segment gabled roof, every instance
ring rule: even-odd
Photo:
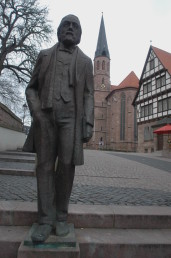
[[[152,49],[160,61],[161,63],[164,67],[169,73],[171,76],[171,53],[165,51],[153,46],[150,46],[146,59],[143,69],[140,79],[140,84],[146,67],[151,51]],[[140,90],[140,86],[139,89],[137,92],[133,101],[133,106],[135,103],[136,99],[138,96]]]
[[[167,69],[170,74],[171,74],[171,53],[169,53],[165,51],[160,49],[153,46],[152,47],[152,48],[154,52],[159,59],[163,66]]]
[[[107,97],[107,98],[113,94],[114,92],[114,91],[126,88],[134,88],[138,89],[139,87],[139,80],[135,73],[132,70],[129,75],[117,86],[112,86],[112,88],[111,86],[112,90]]]
[[[129,87],[133,87],[138,88],[139,86],[139,80],[135,73],[132,71],[131,71],[129,75],[117,86],[121,88]]]
[[[110,55],[109,53],[107,41],[105,29],[103,15],[102,15],[100,27],[98,38],[97,46],[96,48],[95,57],[101,56],[105,56],[109,58],[110,60]]]
[[[170,74],[171,74],[171,53],[165,51],[153,46],[150,46],[146,59],[143,69],[140,80],[140,82],[142,78],[147,64],[151,51],[152,49],[164,67],[165,68],[167,69]]]

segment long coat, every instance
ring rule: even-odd
[[[94,94],[93,71],[92,60],[88,57],[77,47],[76,51],[75,64],[71,64],[70,75],[70,82],[74,88],[75,96],[76,113],[75,126],[74,148],[73,159],[73,164],[77,165],[81,165],[84,163],[83,154],[83,129],[85,130],[87,124],[93,127],[94,119]],[[33,73],[32,77],[29,84],[26,89],[26,96],[29,108],[31,113],[39,109],[47,109],[52,108],[53,93],[53,89],[51,86],[52,69],[49,69],[50,65],[55,57],[54,56],[55,52],[58,48],[58,43],[51,48],[41,51],[38,57]],[[24,151],[34,152],[34,119],[27,138],[23,150]]]

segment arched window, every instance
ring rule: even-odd
[[[108,61],[107,66],[107,70],[109,73],[110,67],[110,65]]]
[[[121,107],[120,122],[120,140],[125,140],[125,93],[121,93]]]
[[[102,64],[102,70],[105,70],[105,61],[103,59]]]
[[[97,70],[99,70],[100,64],[99,60],[98,62],[97,60]]]

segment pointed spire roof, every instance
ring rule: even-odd
[[[105,56],[109,58],[110,60],[110,55],[109,53],[107,41],[105,29],[104,23],[103,14],[102,15],[100,27],[98,38],[97,46],[96,48],[95,57],[101,56]]]

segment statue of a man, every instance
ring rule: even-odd
[[[94,119],[94,97],[93,74],[93,68],[91,59],[84,54],[77,45],[80,41],[82,32],[79,19],[73,15],[67,15],[62,20],[57,30],[58,42],[51,48],[41,51],[39,55],[29,84],[26,90],[26,96],[28,104],[33,121],[30,132],[24,147],[24,151],[30,151],[30,145],[33,141],[35,151],[37,154],[37,166],[36,171],[37,179],[38,201],[38,227],[32,235],[32,242],[44,242],[48,237],[55,226],[56,231],[56,235],[61,236],[68,234],[69,230],[67,222],[68,207],[74,178],[75,169],[75,165],[83,165],[83,143],[89,141],[92,136],[92,132]]]

